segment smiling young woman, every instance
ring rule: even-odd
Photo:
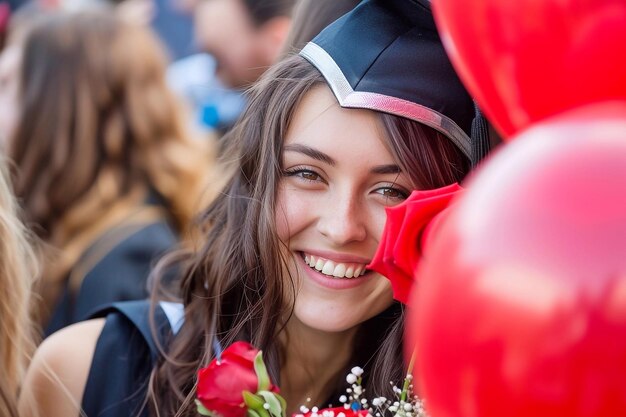
[[[88,322],[53,336],[42,346],[30,372],[23,404],[32,401],[49,416],[71,415],[72,401],[59,401],[62,396],[40,369],[46,362],[68,386],[73,402],[82,406],[86,414],[107,416],[162,415],[195,416],[195,374],[215,356],[215,341],[225,347],[237,340],[246,340],[262,350],[272,380],[280,386],[291,413],[310,398],[312,404],[325,405],[336,400],[345,382],[343,377],[355,364],[368,369],[363,383],[369,395],[392,396],[389,381],[400,381],[405,365],[402,358],[403,307],[394,301],[388,280],[365,267],[375,254],[385,222],[385,208],[402,202],[412,190],[437,188],[462,180],[470,166],[468,134],[474,112],[473,104],[454,73],[437,37],[429,10],[401,0],[397,1],[365,1],[355,11],[328,28],[298,56],[290,57],[272,67],[250,91],[248,107],[239,123],[224,140],[231,174],[224,190],[204,213],[207,229],[202,249],[177,257],[186,265],[180,281],[184,320],[181,327],[171,304],[155,303],[149,321],[147,310],[119,305],[102,320]],[[355,59],[333,56],[333,45],[354,44],[365,24],[373,37],[341,51]],[[166,355],[148,349],[155,344],[146,323],[156,321],[156,340],[162,340]],[[67,347],[79,342],[71,368],[67,369]],[[367,54],[386,69],[376,76],[377,65],[359,60]],[[425,56],[410,58],[418,41]],[[159,338],[163,324],[175,337]],[[398,44],[404,53],[389,56],[376,48],[397,53]],[[352,82],[351,76],[360,72],[360,82]],[[398,81],[402,91],[388,87]],[[33,390],[46,394],[34,399]],[[372,90],[359,92],[360,85]]]

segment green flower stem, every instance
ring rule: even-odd
[[[401,394],[401,401],[406,401],[408,393],[409,386],[411,382],[409,378],[405,377],[403,386]],[[415,352],[413,352],[408,366],[407,372],[407,376],[411,374],[412,374],[415,358]]]

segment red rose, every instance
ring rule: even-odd
[[[197,398],[202,405],[208,410],[223,417],[246,417],[246,407],[244,403],[243,392],[248,391],[256,394],[259,384],[258,377],[255,371],[254,362],[259,351],[246,342],[236,342],[222,352],[220,360],[213,359],[209,366],[198,371]],[[277,388],[271,382],[267,391],[278,392]]]
[[[339,413],[343,413],[344,417],[366,417],[369,415],[369,411],[363,409],[355,411],[351,409],[347,409],[343,406],[341,407],[329,408],[321,409],[314,413],[310,411],[306,413],[294,413],[291,417],[311,417],[315,414],[319,417],[341,417]]]
[[[388,278],[391,282],[395,299],[403,303],[407,304],[417,268],[422,257],[423,248],[436,220],[442,219],[439,215],[447,208],[450,202],[462,189],[457,183],[433,190],[415,191],[401,204],[386,209],[387,217],[385,228],[377,251],[368,268],[373,270]]]

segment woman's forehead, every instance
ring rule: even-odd
[[[382,124],[375,112],[361,109],[345,109],[340,106],[331,91],[325,84],[321,84],[308,91],[295,110],[292,120],[287,131],[285,143],[311,140],[323,136],[333,140],[339,141],[347,136],[356,136],[354,135],[385,137]]]
[[[377,166],[396,163],[389,149],[383,126],[377,114],[373,111],[360,109],[345,109],[339,106],[329,88],[323,85],[314,89],[307,93],[295,111],[293,120],[289,127],[283,146],[284,150],[296,153],[306,148],[321,152],[335,161],[351,160],[356,164]]]

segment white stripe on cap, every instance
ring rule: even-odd
[[[337,99],[341,107],[350,108],[358,108],[375,110],[403,117],[422,123],[440,132],[450,138],[457,147],[471,160],[471,142],[469,136],[451,119],[434,110],[410,101],[391,96],[368,92],[354,91],[341,70],[330,55],[323,48],[310,41],[299,53],[322,73]]]

